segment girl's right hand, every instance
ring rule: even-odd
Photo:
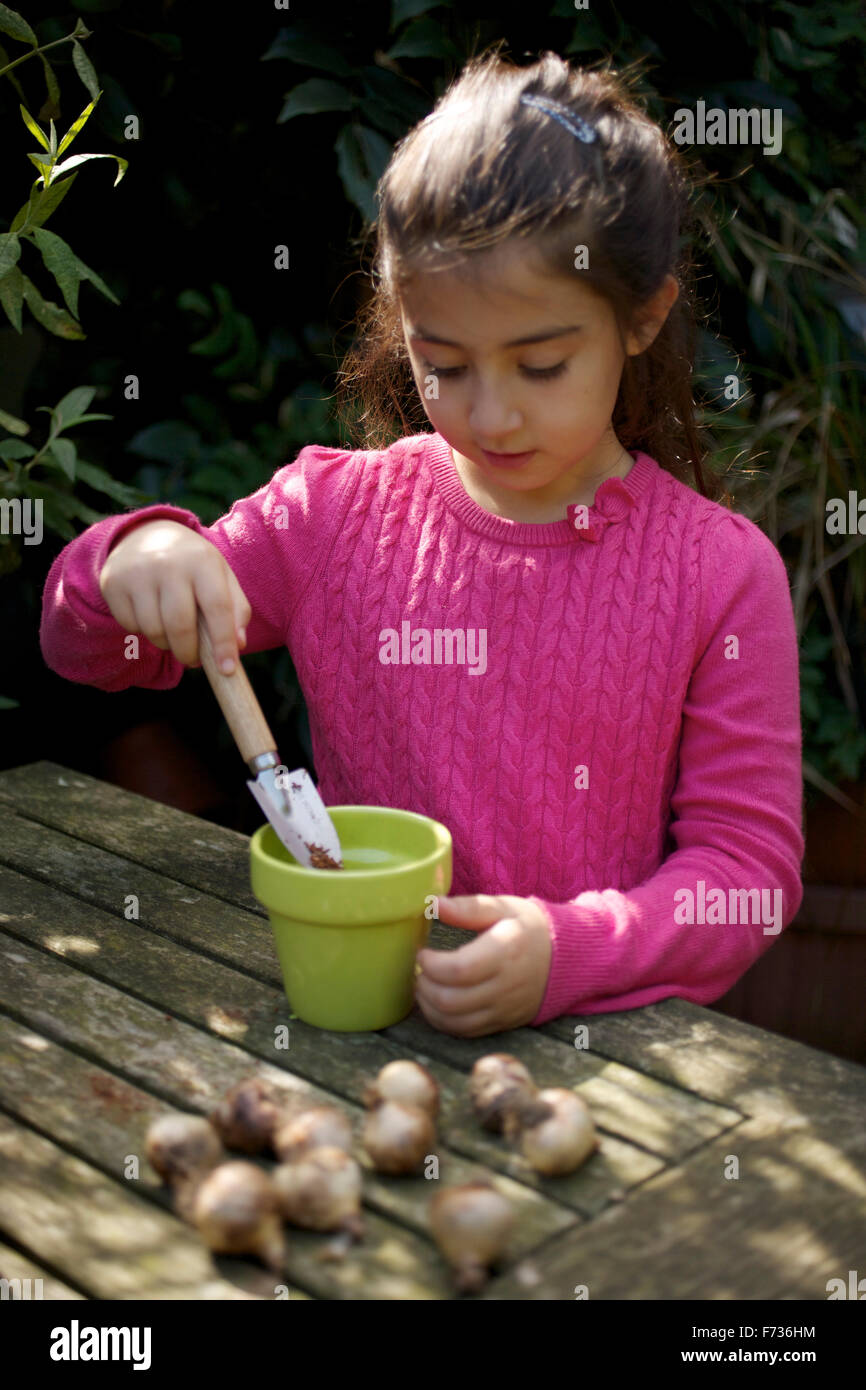
[[[246,645],[246,629],[252,610],[232,570],[215,545],[186,526],[168,519],[142,523],[122,538],[110,552],[99,575],[100,590],[113,616],[127,632],[144,634],[156,647],[170,651],[184,666],[199,665],[197,609],[202,611],[219,667],[228,674],[234,669],[240,647]]]

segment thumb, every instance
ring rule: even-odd
[[[437,897],[437,915],[439,920],[446,924],[474,931],[483,931],[508,915],[508,909],[502,897],[484,894],[447,897]]]

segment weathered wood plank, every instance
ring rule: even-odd
[[[359,1128],[361,1107],[274,1066],[256,1062],[254,1056],[83,974],[5,934],[0,934],[0,1004],[6,1012],[45,1039],[64,1045],[65,1051],[45,1070],[38,1046],[29,1056],[26,1041],[14,1050],[15,1064],[0,1081],[0,1102],[36,1124],[29,1095],[38,1084],[59,1094],[51,1133],[62,1133],[70,1145],[83,1124],[78,1143],[81,1154],[99,1156],[110,1171],[120,1176],[133,1139],[142,1155],[148,1119],[170,1107],[143,1096],[125,1081],[126,1077],[178,1106],[208,1114],[227,1089],[253,1072],[281,1082],[302,1096],[333,1104],[337,1099]],[[518,1210],[516,1255],[574,1223],[575,1215],[566,1201],[557,1201],[509,1175],[506,1155],[495,1151],[499,1173],[489,1175]],[[396,1219],[427,1238],[431,1184],[422,1177],[394,1180],[376,1173],[359,1147],[355,1154],[366,1170],[363,1193],[369,1207]],[[439,1176],[450,1184],[480,1177],[481,1167],[439,1142]],[[100,1115],[111,1120],[111,1101],[116,1102],[127,1119],[119,1134],[112,1126],[107,1138],[116,1147],[100,1149]],[[70,1047],[92,1058],[82,1069]],[[104,1061],[114,1075],[105,1080],[99,1066]],[[636,1149],[635,1165],[649,1161]],[[451,1134],[445,1118],[438,1134]],[[270,1043],[262,1050],[274,1057]]]
[[[580,1094],[590,1107],[598,1126],[638,1143],[649,1151],[665,1158],[680,1160],[686,1153],[742,1120],[739,1111],[703,1101],[700,1097],[583,1049],[563,1049],[559,1040],[551,1039],[537,1030],[523,1028],[499,1032],[492,1047],[490,1038],[462,1039],[430,1029],[416,1013],[383,1033],[414,1052],[423,1049],[438,1060],[469,1071],[476,1060],[494,1050],[518,1054],[538,1086],[567,1086]]]
[[[22,816],[0,803],[0,863],[119,916],[129,932],[140,926],[183,943],[196,951],[244,970],[256,977],[280,985],[281,977],[271,928],[267,918],[153,870],[120,855],[90,844],[84,845],[70,834],[56,830]],[[137,897],[138,920],[130,920],[124,915],[129,894]]]
[[[851,1111],[851,1096],[860,1107],[866,1069],[685,1001],[674,998],[641,1009],[601,1015],[577,1015],[553,1021],[534,1031],[570,1045],[576,1023],[588,1025],[591,1051],[724,1106],[730,1106],[748,1114],[777,1106],[779,1089],[794,1083],[800,1105],[818,1114],[832,1111],[842,1124]],[[187,855],[187,842],[201,838],[202,821],[44,760],[0,773],[0,800],[74,835],[85,825],[91,843],[118,848],[115,826],[122,826],[124,843],[150,857],[150,834],[143,843],[139,818],[141,806],[159,831],[157,848],[147,865],[162,864],[166,872],[197,886],[204,892],[214,888],[213,866],[196,846]],[[238,856],[236,873],[218,876],[220,895],[255,912],[261,912],[246,888],[246,838],[208,824],[207,835]],[[462,938],[452,928],[433,923],[433,944],[449,946]],[[58,790],[59,779],[78,784]]]
[[[146,1131],[152,1120],[172,1109],[166,1102],[0,1013],[0,1107],[123,1182],[130,1155],[138,1159],[140,1176],[135,1188],[170,1209],[169,1193],[144,1158]],[[575,1225],[576,1216],[502,1174],[494,1174],[455,1156],[441,1146],[440,1180],[449,1184],[467,1182],[484,1175],[512,1202],[518,1217],[514,1248],[515,1257],[552,1235]],[[390,1179],[376,1173],[357,1144],[355,1153],[365,1170],[364,1199],[375,1212],[391,1217],[426,1236],[429,1230],[427,1208],[433,1188],[425,1178]],[[361,1113],[356,1106],[341,1106],[357,1126]],[[323,1100],[335,1101],[328,1092],[315,1093]]]
[[[187,1015],[191,998],[197,1019],[250,1047],[253,1036],[272,1048],[275,1023],[286,1018],[278,963],[272,946],[268,974],[279,992],[266,998],[257,987],[185,954],[174,958],[162,932],[197,948],[205,936],[213,898],[202,897],[169,906],[170,924],[165,921],[159,896],[160,878],[141,896],[139,929],[158,926],[161,936],[147,947],[125,920],[112,937],[108,920],[57,899],[56,910],[63,913],[68,935],[73,919],[85,933],[101,921],[107,948],[91,941],[88,967],[101,974],[100,960],[106,955],[134,971],[134,989]],[[739,1120],[737,1112],[713,1105],[642,1074],[551,1041],[532,1029],[498,1035],[497,1048],[530,1049],[526,1060],[541,1084],[580,1084],[602,1128],[661,1157],[679,1159],[694,1146]],[[137,873],[124,859],[91,849],[84,872],[73,840],[18,816],[5,824],[3,859],[18,866],[33,865],[39,879],[118,910]],[[353,1076],[346,1093],[360,1096],[365,1079],[394,1054],[383,1049],[378,1035],[358,1035],[350,1050],[338,1040],[323,1056],[320,1031],[298,1022],[293,1027],[293,1068],[335,1089],[346,1090],[346,1083],[330,1074],[345,1053]],[[435,1032],[417,1011],[412,1018],[382,1034],[414,1050],[426,1050],[459,1071],[467,1071],[476,1057],[493,1049],[489,1040],[468,1041]],[[24,922],[33,888],[0,868],[0,886]],[[241,957],[248,918],[242,923],[224,923],[219,958]],[[204,1019],[199,1017],[204,985],[219,1001]],[[165,979],[180,990],[186,976],[188,988],[180,1002],[161,993]],[[63,949],[59,934],[52,930],[49,938],[35,928],[42,947]],[[132,988],[130,976],[122,974],[108,977]],[[262,950],[256,974],[258,980],[266,967]],[[47,903],[39,918],[53,916]],[[138,950],[136,965],[126,957]]]
[[[857,1064],[678,999],[670,999],[637,1010],[585,1017],[592,1051],[644,1071],[724,1105],[734,1106],[747,1115],[776,1114],[782,1119],[796,1109],[816,1118],[846,1127],[866,1114],[866,1069]],[[543,1026],[541,1031],[564,1042],[578,1019],[561,1018]]]
[[[275,1060],[275,1028],[286,1018],[284,993],[197,955],[160,936],[153,938],[137,924],[121,922],[96,908],[0,866],[0,892],[8,907],[6,928],[44,950],[86,967],[88,973],[122,987],[172,1013],[238,1042],[265,1060]],[[647,1140],[662,1143],[661,1122],[652,1117],[652,1126],[638,1111],[627,1089],[607,1087],[607,1116],[611,1129],[602,1135],[602,1148],[585,1171],[546,1187],[549,1197],[585,1215],[595,1214],[617,1193],[643,1181],[661,1166],[660,1155],[651,1156]],[[378,1034],[332,1035],[329,1047],[322,1048],[322,1032],[296,1021],[290,1025],[288,1060],[294,1073],[358,1102],[366,1083],[382,1065],[407,1051]],[[430,1064],[443,1091],[442,1127],[449,1137],[449,1149],[521,1179],[540,1192],[541,1180],[527,1171],[510,1151],[479,1128],[467,1103],[465,1075],[451,1067]],[[689,1124],[685,1113],[666,1125],[669,1136]],[[556,1229],[561,1222],[561,1213],[548,1213]],[[558,1079],[571,1085],[571,1074],[563,1072]]]
[[[6,801],[33,819],[66,831],[82,842],[104,847],[205,892],[213,892],[254,912],[262,912],[249,887],[248,837],[56,764],[41,761],[0,772],[0,801]]]
[[[150,1120],[175,1108],[9,1019],[0,1017],[0,1103],[50,1131],[51,1138],[0,1114],[0,1228],[64,1270],[77,1270],[76,1278],[98,1298],[166,1298],[275,1297],[275,1277],[249,1260],[213,1260],[193,1232],[172,1214],[169,1195],[143,1157],[145,1133]],[[290,1298],[305,1298],[304,1285],[321,1297],[426,1299],[450,1297],[448,1273],[431,1243],[366,1211],[366,1233],[344,1265],[322,1261],[325,1238],[287,1228],[286,1281]],[[140,1178],[133,1183],[121,1176],[131,1156],[139,1160]],[[4,1166],[3,1119],[15,1129]],[[29,1171],[16,1182],[9,1181],[14,1160]],[[50,1211],[51,1229],[43,1240],[38,1219]],[[240,1281],[241,1293],[234,1292],[233,1281]],[[65,1180],[55,1179],[60,1166]],[[516,1184],[502,1184],[510,1193]]]
[[[0,1113],[0,1229],[8,1237],[37,1254],[96,1299],[159,1298],[232,1300],[267,1296],[249,1292],[224,1278],[193,1232],[181,1222],[104,1175],[90,1165],[6,1115]],[[272,1292],[274,1280],[270,1275],[267,1285]]]
[[[56,1301],[84,1301],[84,1295],[53,1275],[41,1265],[5,1243],[0,1242],[0,1279],[7,1279],[12,1286],[7,1295],[11,1300]],[[14,1281],[20,1282],[14,1286]]]
[[[653,1178],[625,1204],[609,1210],[565,1237],[560,1236],[492,1282],[484,1296],[491,1299],[572,1300],[577,1285],[586,1285],[590,1299],[651,1300],[827,1300],[827,1280],[837,1277],[847,1280],[849,1268],[863,1270],[863,1252],[866,1247],[866,1132],[840,1147],[831,1129],[818,1133],[803,1116],[782,1126],[773,1115],[747,1119],[739,1129],[702,1147],[683,1164]],[[739,1178],[725,1177],[732,1154],[739,1160]]]

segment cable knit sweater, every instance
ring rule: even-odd
[[[46,663],[64,677],[111,691],[134,685],[166,689],[181,681],[182,664],[141,637],[139,660],[124,659],[124,631],[110,614],[97,584],[109,548],[136,522],[166,517],[188,525],[220,548],[251,603],[248,652],[288,645],[307,704],[320,791],[326,804],[377,804],[419,811],[448,825],[454,842],[453,894],[514,894],[532,898],[547,910],[553,949],[546,991],[533,1025],[564,1015],[635,1008],[674,995],[705,1005],[725,993],[792,920],[802,899],[802,786],[797,643],[786,571],[776,548],[752,522],[697,494],[639,451],[627,476],[604,481],[589,508],[568,508],[568,520],[523,524],[489,513],[466,493],[445,439],[429,432],[401,440],[381,452],[311,446],[208,529],[187,510],[161,504],[97,522],[65,547],[53,564],[44,591],[41,642]]]

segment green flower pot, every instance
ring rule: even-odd
[[[422,815],[397,809],[362,806],[328,807],[341,842],[344,870],[320,870],[298,864],[267,823],[251,839],[251,884],[254,895],[266,909],[272,926],[285,989],[292,1011],[307,1024],[337,1031],[375,1031],[395,1024],[409,1013],[413,1005],[416,952],[426,944],[430,923],[424,912],[428,895],[448,895],[452,879],[452,840],[447,827]]]

